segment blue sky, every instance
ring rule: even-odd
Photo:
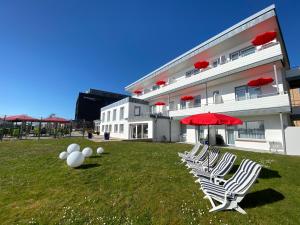
[[[125,86],[193,47],[245,18],[275,2],[292,67],[300,64],[299,52],[300,46],[299,38],[300,2],[284,0],[280,1],[247,0],[243,1],[177,1],[135,0],[120,1],[46,0],[18,0],[0,0],[0,75],[1,88],[0,103],[0,115],[25,113],[34,116],[46,116],[52,113],[68,118],[74,118],[75,104],[78,92],[93,88],[116,92],[124,93]]]

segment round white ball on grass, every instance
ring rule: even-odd
[[[100,147],[98,148],[97,149],[97,154],[102,154],[104,151],[105,150],[101,147]]]
[[[64,151],[59,154],[59,158],[62,160],[66,160],[68,156],[68,153],[65,151]]]
[[[73,168],[78,167],[82,165],[84,161],[84,155],[79,151],[74,151],[76,152],[72,152],[67,158],[67,165]]]
[[[80,151],[80,146],[78,144],[74,143],[72,144],[71,144],[67,147],[67,151],[69,154],[76,151]]]
[[[88,157],[92,156],[93,152],[93,150],[89,147],[84,148],[82,151],[82,155],[83,153],[84,157]]]

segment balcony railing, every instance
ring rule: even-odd
[[[135,97],[140,97],[144,95],[163,88],[167,87],[167,86],[181,81],[184,79],[188,79],[196,75],[200,75],[198,74],[201,73],[217,67],[222,66],[228,63],[239,59],[240,58],[251,55],[257,52],[259,52],[274,46],[279,44],[279,42],[272,42],[262,46],[259,48],[257,48],[252,52],[246,54],[240,55],[236,58],[231,60],[231,59],[226,58],[225,61],[224,61],[216,66],[212,66],[210,63],[210,66],[204,69],[201,69],[195,73],[194,72],[191,76],[185,77],[185,75],[183,75],[181,79],[178,80],[170,78],[166,84],[162,86],[158,86],[157,88],[153,90],[148,88],[141,94],[135,95]]]

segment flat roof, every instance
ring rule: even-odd
[[[265,20],[271,17],[276,15],[275,12],[275,5],[273,4],[243,20],[227,29],[220,33],[207,40],[181,55],[165,64],[162,66],[146,75],[134,82],[125,87],[125,90],[127,90],[133,86],[144,80],[148,78],[153,77],[159,73],[160,73],[193,56],[207,49],[208,48],[213,46],[233,36],[248,28],[249,27],[244,27],[237,32],[231,32],[241,27],[247,23],[256,19],[259,17],[262,17],[257,20],[255,24],[249,24],[252,26]],[[265,14],[269,14],[264,17],[263,17]],[[218,39],[222,39],[218,41],[217,42]]]

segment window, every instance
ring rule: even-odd
[[[244,121],[243,125],[239,125],[238,128],[238,137],[240,138],[259,139],[265,139],[265,133],[264,122],[262,121]]]
[[[160,88],[159,87],[158,85],[153,85],[152,88],[152,90],[156,90]]]
[[[215,59],[212,63],[213,68],[214,67],[217,67],[220,63],[220,58]]]
[[[105,126],[105,131],[108,132],[108,125]]]
[[[236,87],[235,90],[235,95],[236,101],[238,101],[245,100],[251,98],[249,99],[258,98],[261,94],[261,88],[259,87],[250,87],[246,85],[244,86]]]
[[[156,109],[155,105],[151,105],[150,107],[150,111],[153,115],[154,114],[156,113]]]
[[[220,103],[219,95],[220,97],[219,92],[219,90],[217,90],[213,92],[213,103],[215,104]]]
[[[200,107],[201,105],[201,95],[197,95],[196,97],[195,95],[194,102],[194,107]]]
[[[141,107],[139,106],[134,106],[134,116],[140,116],[141,111],[140,113],[141,110]]]
[[[117,133],[118,131],[118,125],[116,123],[114,126],[114,132]]]
[[[123,120],[124,118],[124,107],[121,107],[120,110],[120,114],[119,117],[120,115],[120,120]]]
[[[124,124],[120,124],[119,127],[119,132],[122,133],[124,132]]]
[[[198,141],[202,143],[206,142],[205,141],[204,132],[204,126],[197,126],[198,137]]]
[[[169,104],[169,110],[174,110],[174,101],[170,101]]]
[[[105,130],[105,126],[103,124],[102,126],[102,132],[106,131]]]
[[[110,120],[110,111],[108,111],[107,114],[107,122],[111,121]]]
[[[181,109],[185,109],[186,107],[186,101],[182,101],[181,99],[180,104]]]
[[[253,46],[249,46],[251,47],[248,47],[244,49],[240,50],[240,56],[243,56],[241,57],[254,53],[255,51],[255,47]]]
[[[199,73],[199,69],[195,69],[194,67],[194,69],[187,71],[185,74],[186,77],[191,77],[191,76]]]
[[[112,130],[112,125],[109,125],[109,132],[113,131]]]
[[[230,54],[230,60],[233,61],[239,58],[239,51],[235,52],[234,52]]]
[[[105,120],[105,113],[103,111],[102,116],[102,122],[106,121]]]
[[[255,47],[253,46],[249,46],[249,47],[242,49],[238,51],[234,52],[230,54],[230,60],[232,61],[238,59],[240,57],[246,56],[255,52]]]
[[[114,109],[113,112],[113,121],[117,120],[116,119],[117,109]]]

